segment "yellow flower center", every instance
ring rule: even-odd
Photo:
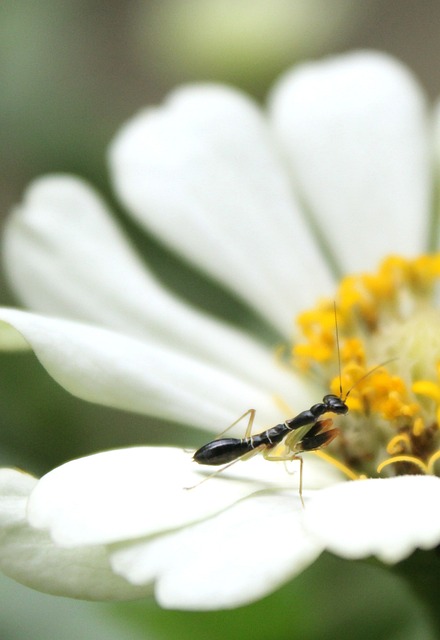
[[[351,478],[408,474],[440,474],[440,310],[437,303],[440,291],[440,254],[409,259],[393,255],[384,260],[376,273],[348,276],[342,280],[334,298],[320,300],[316,307],[301,314],[297,320],[301,335],[292,349],[292,359],[295,367],[317,378],[335,394],[348,395],[346,402],[351,411],[340,420],[341,436],[331,444],[331,456],[323,452],[315,453],[333,462]],[[339,339],[340,363],[335,326],[335,306]]]

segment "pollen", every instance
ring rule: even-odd
[[[350,478],[389,476],[403,474],[440,474],[440,310],[438,293],[440,289],[440,254],[407,259],[400,256],[389,256],[381,264],[376,273],[364,273],[343,278],[333,298],[321,299],[314,309],[307,310],[297,318],[298,335],[290,354],[294,367],[320,381],[326,389],[337,395],[341,393],[349,408],[349,414],[339,417],[341,436],[332,443],[327,457]]]

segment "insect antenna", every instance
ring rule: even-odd
[[[336,341],[338,361],[339,383],[340,398],[342,399],[342,386],[341,363],[340,346],[339,337],[339,332],[337,318],[336,301],[333,302],[334,310],[335,327]],[[347,397],[348,393],[346,396]]]
[[[341,360],[340,348],[339,333],[337,317],[336,302],[333,302],[334,307],[335,329],[336,337],[336,341],[338,361],[339,381],[339,397],[342,399],[343,394],[342,387]],[[393,357],[381,363],[370,370],[358,379],[347,391],[343,400],[345,402],[352,390],[361,382],[372,374],[379,369],[392,362],[398,359],[397,357]]]
[[[358,379],[349,389],[346,393],[345,396],[344,401],[345,401],[351,392],[357,385],[379,369],[392,362],[398,359],[398,357],[393,357],[381,363],[370,370]]]

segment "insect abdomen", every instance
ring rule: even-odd
[[[194,453],[193,460],[199,464],[212,465],[221,465],[232,461],[240,457],[252,449],[250,443],[247,439],[242,440],[234,438],[223,438],[210,442],[203,446]]]

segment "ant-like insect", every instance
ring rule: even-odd
[[[309,451],[314,451],[328,445],[339,433],[339,429],[331,427],[332,419],[318,420],[323,414],[328,412],[344,415],[349,411],[346,402],[347,395],[344,399],[332,394],[324,396],[323,401],[300,413],[297,416],[253,436],[251,432],[256,410],[251,408],[230,426],[232,427],[249,414],[250,416],[244,438],[220,438],[207,443],[197,450],[193,456],[193,460],[200,464],[216,466],[226,464],[225,468],[240,459],[245,461],[260,451],[265,459],[272,461],[283,461],[300,460],[300,478],[299,493],[302,503],[302,481],[303,459],[299,454]],[[273,449],[284,440],[284,451],[277,453]]]
[[[385,362],[373,368],[358,380],[346,393],[343,399],[342,394],[341,371],[338,328],[335,307],[335,317],[336,339],[339,365],[340,395],[329,394],[324,396],[322,402],[316,404],[296,416],[257,434],[251,436],[256,410],[250,409],[231,425],[226,431],[234,426],[249,414],[249,419],[244,438],[218,438],[205,444],[194,453],[193,460],[199,464],[216,466],[225,464],[224,470],[239,459],[246,460],[261,452],[264,458],[271,461],[283,461],[300,460],[299,496],[303,505],[302,491],[303,459],[299,454],[317,450],[328,445],[341,432],[336,428],[331,428],[333,423],[332,419],[318,420],[324,413],[332,413],[338,415],[346,415],[349,409],[346,402],[351,390],[364,379],[375,371],[389,362]],[[284,449],[277,453],[276,447],[284,440]]]

